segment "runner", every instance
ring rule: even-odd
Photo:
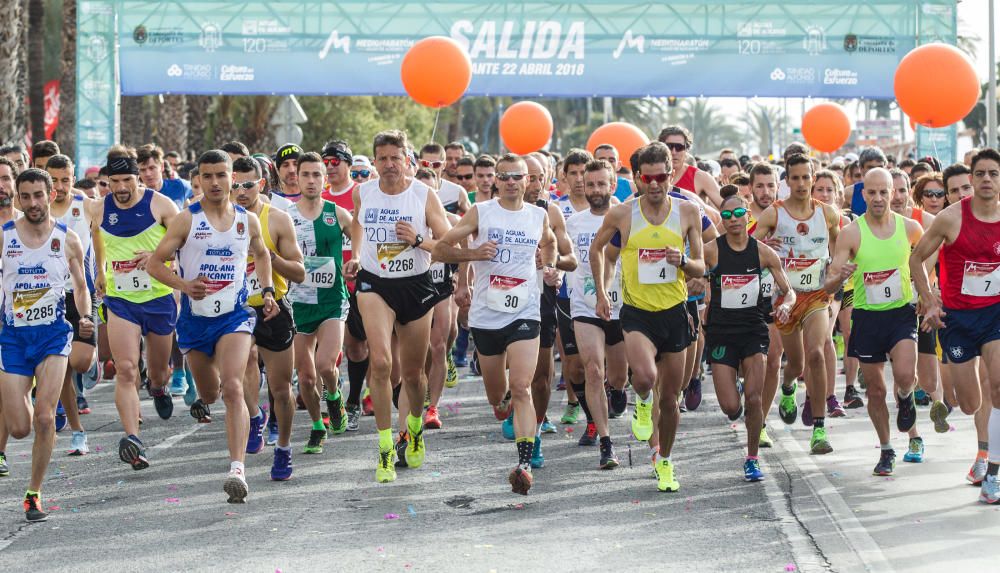
[[[300,196],[297,179],[297,163],[299,156],[303,153],[301,148],[296,144],[288,143],[278,149],[274,158],[274,163],[279,175],[279,189],[272,190],[272,198],[279,197],[290,203],[297,202]]]
[[[83,267],[85,257],[77,235],[51,217],[49,209],[55,194],[51,177],[44,171],[32,168],[20,173],[16,179],[17,199],[25,214],[18,221],[9,221],[3,225],[2,275],[4,324],[0,334],[0,390],[2,397],[4,424],[15,439],[25,439],[34,427],[35,435],[31,458],[31,475],[23,503],[26,521],[32,522],[45,521],[48,515],[42,508],[41,487],[55,443],[55,408],[63,383],[73,338],[72,327],[66,319],[64,287],[68,276],[77,294],[74,300],[80,318],[78,326],[81,337],[88,338],[94,335],[90,298]],[[34,380],[36,387],[33,407],[30,395]]]
[[[425,457],[422,421],[422,406],[426,390],[421,373],[426,357],[431,324],[432,301],[437,292],[430,279],[430,251],[437,241],[429,236],[444,236],[449,227],[437,196],[407,173],[407,138],[402,131],[385,131],[376,135],[373,143],[374,163],[380,175],[379,180],[366,182],[355,191],[352,235],[353,257],[344,267],[345,277],[358,283],[358,306],[363,317],[370,351],[369,385],[375,409],[379,446],[376,480],[383,483],[393,481],[396,476],[391,422],[392,390],[389,378],[393,363],[390,346],[393,331],[407,343],[400,347],[400,361],[403,389],[407,394],[409,407],[407,420],[408,444],[404,454],[408,467],[419,468]]]
[[[649,145],[642,149],[637,161],[641,178],[647,186],[639,200],[612,207],[590,246],[590,258],[597,299],[596,314],[606,321],[611,320],[611,306],[607,291],[602,253],[609,242],[621,251],[623,303],[620,318],[625,337],[628,362],[633,372],[632,384],[637,397],[632,422],[633,435],[640,441],[649,440],[653,433],[653,388],[657,390],[659,405],[659,446],[655,466],[659,491],[677,491],[679,486],[670,457],[679,421],[678,399],[685,380],[683,375],[685,352],[692,338],[685,301],[687,297],[686,278],[704,275],[700,214],[696,205],[689,201],[678,200],[668,195],[672,164],[669,150],[660,145]],[[607,252],[608,263],[616,262],[615,252]],[[684,254],[685,243],[690,244],[691,256]]]
[[[509,153],[498,160],[496,178],[499,184],[498,199],[475,204],[457,226],[442,237],[434,250],[434,258],[451,263],[472,262],[475,285],[469,321],[476,342],[488,400],[497,410],[509,390],[519,462],[508,476],[513,492],[526,495],[533,484],[530,460],[537,430],[536,415],[529,387],[537,360],[540,325],[540,289],[537,283],[536,252],[540,250],[543,266],[555,263],[555,239],[549,228],[547,211],[524,202],[528,173],[526,162],[519,156]],[[457,248],[455,244],[471,236],[468,250]]]
[[[189,203],[193,195],[190,184],[182,179],[176,178],[164,179],[164,172],[165,168],[163,150],[154,144],[146,144],[136,149],[141,181],[146,187],[163,194],[173,201],[178,210],[183,210]]]
[[[458,177],[458,162],[467,155],[465,148],[460,142],[452,141],[444,146],[445,163],[444,170],[442,174],[443,179],[458,185],[462,185],[461,181]]]
[[[676,125],[670,125],[663,128],[659,134],[658,140],[666,145],[670,149],[672,162],[672,174],[671,187],[677,187],[696,194],[702,199],[708,201],[715,206],[720,205],[722,200],[719,194],[719,185],[710,173],[698,170],[694,165],[687,165],[688,151],[693,144],[693,138],[691,134],[686,128]]]
[[[495,182],[496,166],[496,161],[491,157],[487,155],[482,155],[474,162],[473,171],[476,189],[474,194],[469,197],[472,203],[488,201],[491,197],[493,187]]]
[[[833,294],[848,280],[854,281],[854,309],[851,316],[853,334],[847,352],[860,360],[863,375],[867,385],[868,413],[880,441],[880,458],[873,471],[876,476],[891,476],[895,467],[895,454],[890,441],[889,414],[886,404],[886,386],[883,373],[887,356],[891,362],[897,406],[897,430],[906,433],[913,428],[917,414],[913,391],[916,385],[917,322],[908,264],[910,248],[918,242],[923,233],[920,223],[891,212],[890,203],[893,193],[893,180],[888,170],[877,167],[867,171],[863,180],[863,197],[866,207],[865,214],[844,228],[839,235],[825,284],[825,292]]]
[[[437,178],[438,182],[437,192],[442,205],[447,212],[454,214],[465,214],[471,205],[467,193],[463,187],[456,183],[442,177],[446,163],[445,159],[446,149],[436,143],[428,143],[420,149],[420,166],[431,170]],[[457,159],[455,159],[455,167],[457,170]]]
[[[278,433],[271,472],[271,479],[281,481],[290,479],[292,472],[290,439],[295,408],[291,387],[294,355],[292,347],[296,333],[291,307],[285,296],[288,292],[289,282],[300,283],[305,280],[305,270],[294,227],[289,216],[261,200],[260,194],[264,180],[257,160],[242,157],[233,162],[233,179],[231,196],[239,206],[258,217],[263,241],[270,254],[275,303],[281,311],[271,320],[265,321],[263,289],[252,254],[247,263],[248,291],[248,303],[257,316],[252,339],[267,371],[266,377],[272,405],[271,414],[277,418]],[[246,453],[259,453],[264,446],[263,429],[268,420],[267,413],[258,406],[259,384],[259,368],[255,353],[251,353],[247,362],[243,385],[248,411],[251,415]]]
[[[611,165],[616,176],[615,186],[613,196],[620,202],[624,202],[634,197],[637,191],[635,183],[627,178],[616,175],[622,166],[617,148],[609,144],[601,144],[596,147],[594,151],[594,158],[608,162]]]
[[[0,227],[21,216],[21,212],[15,209],[13,205],[13,198],[15,194],[15,181],[19,171],[16,162],[3,155],[4,149],[0,149]],[[2,393],[0,393],[0,477],[9,476],[9,467],[5,453],[9,435],[4,419],[3,410]],[[27,164],[28,159],[24,158],[23,165]],[[2,265],[2,258],[0,258],[0,265]]]
[[[432,326],[427,358],[424,370],[428,385],[426,411],[424,415],[424,426],[429,429],[439,429],[444,425],[437,410],[445,387],[454,387],[458,381],[458,375],[450,349],[457,335],[457,306],[453,299],[455,288],[455,277],[461,273],[459,266],[435,261],[430,266],[431,278],[437,292],[433,311]],[[456,214],[447,213],[449,228],[457,224],[460,219]]]
[[[151,278],[182,292],[180,315],[177,325],[178,345],[189,360],[202,406],[207,410],[221,395],[226,407],[225,419],[230,470],[223,486],[230,503],[245,503],[248,492],[244,465],[249,427],[249,416],[243,394],[243,380],[256,319],[255,313],[247,307],[247,257],[252,254],[262,293],[264,321],[274,319],[280,311],[271,282],[271,266],[269,252],[262,239],[260,224],[256,216],[229,201],[232,184],[232,164],[228,155],[220,150],[210,150],[200,155],[198,162],[204,198],[174,217],[168,225],[166,235],[149,258],[147,267]],[[165,263],[176,254],[179,274],[175,274]]]
[[[119,457],[136,471],[149,467],[144,445],[138,436],[141,411],[137,392],[141,382],[139,372],[140,336],[144,340],[146,373],[149,377],[149,392],[159,416],[168,420],[173,414],[173,403],[166,389],[170,376],[169,360],[177,313],[173,289],[147,274],[148,259],[166,234],[166,227],[177,214],[177,207],[169,198],[150,189],[140,190],[136,150],[116,144],[108,153],[107,164],[111,192],[95,211],[93,220],[101,222],[99,235],[95,235],[95,256],[97,265],[96,288],[99,294],[103,293],[108,335],[116,372],[115,403],[126,435],[119,441]]]
[[[972,181],[975,194],[942,211],[912,253],[909,267],[917,288],[925,329],[939,327],[939,340],[943,350],[943,369],[949,370],[962,412],[972,414],[991,405],[983,404],[974,358],[981,356],[990,382],[992,406],[988,427],[988,464],[981,488],[980,501],[989,504],[1000,504],[1000,483],[996,480],[1000,461],[1000,328],[1000,241],[1000,205],[997,200],[1000,189],[1000,153],[987,147],[972,158]],[[931,291],[923,263],[940,249],[940,297]]]

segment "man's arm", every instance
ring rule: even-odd
[[[599,302],[603,292],[606,300],[606,287],[605,280],[606,276],[604,268],[605,247],[609,244],[616,232],[620,232],[621,221],[624,215],[631,212],[631,206],[622,205],[614,207],[606,214],[603,222],[591,243],[589,250],[589,258],[597,296]]]
[[[92,243],[94,252],[95,270],[95,291],[99,294],[103,296],[106,290],[105,271],[106,258],[104,241],[100,229],[101,222],[103,218],[103,213],[104,201],[91,201],[87,206],[90,219],[90,229],[92,236]]]
[[[850,262],[860,246],[860,235],[858,223],[855,221],[845,227],[838,240],[833,253],[832,261],[828,269],[827,278],[824,284],[824,290],[829,294],[835,294],[853,274],[857,270],[857,265]]]
[[[92,304],[83,266],[84,256],[81,242],[77,234],[68,229],[66,242],[67,260],[74,292],[74,302],[81,321],[92,314]]]
[[[683,270],[687,278],[699,278],[705,274],[705,262],[703,256],[703,246],[701,226],[701,214],[695,204],[681,202],[681,215],[686,241],[689,246],[690,253],[684,265],[679,264],[681,258],[679,253],[676,257],[677,266]],[[673,257],[670,249],[668,249],[668,262],[675,264],[669,260]]]
[[[708,173],[701,171],[697,171],[695,177],[695,186],[698,194],[704,193],[715,206],[720,206],[722,203],[722,199],[719,186],[715,179]]]
[[[960,211],[948,208],[938,214],[934,221],[924,234],[912,251],[909,261],[911,279],[917,288],[917,292],[922,308],[926,310],[933,308],[940,311],[940,302],[931,290],[924,262],[936,254],[943,244],[955,234],[961,223],[961,215]]]
[[[276,209],[269,209],[269,229],[274,231],[274,241],[277,252],[270,256],[271,262],[274,272],[292,282],[301,283],[305,278],[304,258],[298,243],[295,231],[291,219],[287,214]],[[342,211],[347,211],[337,207]]]
[[[578,264],[567,230],[565,220],[560,210],[550,202],[547,209],[547,219],[551,226],[552,233],[554,234],[557,247],[557,255],[554,266],[561,271],[573,271],[577,268]]]
[[[174,217],[168,227],[165,235],[155,250],[149,257],[146,263],[146,270],[151,277],[175,290],[180,290],[199,301],[206,295],[206,289],[201,277],[197,277],[191,281],[186,281],[166,267],[166,262],[183,245],[190,230],[191,222],[191,214],[188,209]]]
[[[160,193],[154,193],[151,208],[154,218],[160,222],[165,227],[169,226],[170,222],[179,212],[174,202],[166,196]]]
[[[474,261],[490,260],[496,253],[496,245],[491,241],[484,242],[478,249],[473,250],[460,248],[455,246],[478,230],[478,207],[474,204],[470,210],[455,227],[442,234],[441,238],[436,241],[432,255],[435,260],[447,263],[462,263]]]

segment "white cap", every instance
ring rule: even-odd
[[[853,163],[858,161],[859,157],[858,155],[852,152],[848,153],[844,155],[844,160],[848,162]]]
[[[369,168],[373,167],[370,161],[366,156],[362,155],[354,155],[353,158],[352,166],[361,166]]]
[[[709,160],[705,162],[709,169],[709,171],[713,177],[718,177],[721,173],[721,165],[715,160]]]

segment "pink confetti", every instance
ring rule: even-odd
[[[566,429],[566,433],[572,433],[574,430],[574,428],[572,427],[567,427]]]
[[[168,503],[172,503],[177,504],[175,503],[180,503],[180,499],[178,498],[165,498],[165,502]]]
[[[97,452],[101,452],[103,451],[103,447],[101,446],[95,446],[95,451]]]
[[[389,520],[394,520],[399,519],[400,515],[392,513],[388,513],[384,515],[384,519]]]
[[[632,504],[640,504],[640,500],[636,499],[637,500],[632,500]]]
[[[520,503],[514,505],[514,509],[516,510],[520,510],[524,509],[524,504]]]
[[[225,512],[224,516],[231,516],[238,515],[236,512]]]
[[[384,547],[380,546],[376,548],[376,551],[381,553],[385,551]]]
[[[178,486],[174,484],[170,484],[167,486],[167,490],[170,491],[176,491],[178,490]]]
[[[47,508],[51,511],[57,511],[61,509],[61,507],[56,505],[54,505]]]
[[[797,570],[797,566],[791,563],[790,563],[785,566],[784,570],[787,572],[793,572]]]
[[[275,570],[275,573],[283,573],[281,569],[279,568]]]
[[[731,425],[730,423],[730,429],[735,430],[736,430],[738,426],[737,425],[736,423],[732,423]]]

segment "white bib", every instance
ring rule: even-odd
[[[787,258],[784,261],[784,267],[789,279],[790,285],[794,290],[803,291],[816,291],[823,287],[821,281],[825,263],[825,259]]]
[[[303,286],[317,288],[334,288],[337,276],[337,261],[334,257],[304,256],[305,266],[307,270],[305,280],[301,283]]]
[[[760,277],[755,274],[750,275],[721,275],[721,307],[728,309],[740,309],[753,307],[757,305],[761,289]]]
[[[40,326],[54,323],[56,316],[56,308],[59,301],[58,293],[53,288],[40,288],[38,289],[15,291],[13,297],[14,323],[15,327],[34,326]]]
[[[863,273],[863,280],[865,291],[866,300],[868,304],[881,304],[895,302],[902,299],[902,287],[901,274],[898,268],[888,270]]]
[[[121,261],[111,261],[112,265],[114,284],[117,291],[130,292],[150,291],[150,276],[145,270],[138,268],[137,263],[126,260]]]
[[[236,281],[214,280],[203,280],[207,286],[207,296],[201,300],[190,299],[192,313],[196,316],[209,317],[215,317],[232,311],[235,305],[239,288]]]
[[[652,249],[638,248],[638,279],[640,284],[656,284],[677,282],[677,267],[668,263],[666,257],[667,249]]]
[[[1000,262],[985,263],[967,262],[965,264],[961,289],[961,294],[977,297],[991,297],[1000,295]]]
[[[520,278],[498,275],[491,275],[487,296],[487,307],[493,310],[508,313],[517,313],[522,304],[529,299],[530,291],[528,281]]]

